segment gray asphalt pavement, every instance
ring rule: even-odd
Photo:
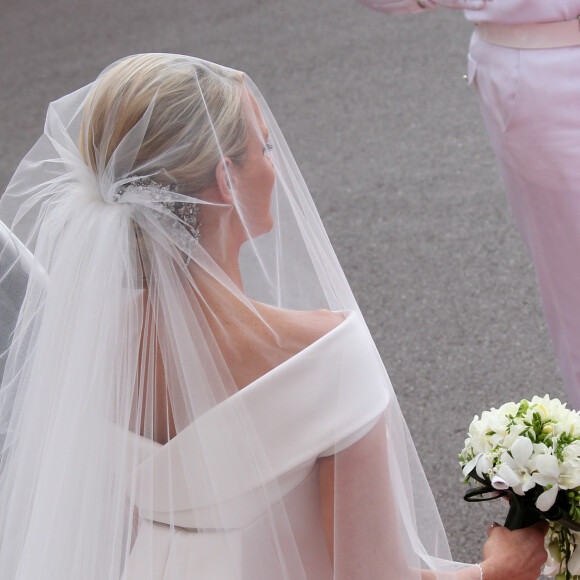
[[[536,394],[564,395],[539,304],[533,271],[508,209],[472,91],[463,80],[470,26],[456,11],[397,18],[372,12],[350,0],[2,0],[0,40],[0,191],[4,188],[20,160],[41,133],[48,102],[93,80],[102,68],[119,57],[138,52],[176,52],[194,55],[246,71],[262,90],[292,148],[388,368],[442,514],[454,556],[463,561],[478,560],[487,522],[493,517],[503,521],[500,505],[466,505],[456,458],[473,415],[494,405]]]

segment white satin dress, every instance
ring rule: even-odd
[[[332,579],[331,564],[322,528],[317,463],[319,457],[336,453],[352,444],[369,431],[386,408],[390,394],[385,386],[386,372],[366,327],[357,315],[349,313],[340,325],[293,357],[247,386],[207,413],[164,446],[137,436],[133,440],[140,450],[136,479],[140,525],[122,580],[251,580],[250,573],[270,570],[273,580],[280,565],[280,551],[298,549],[306,578],[313,580]],[[251,424],[263,446],[258,469],[243,470],[244,462],[256,462],[256,452],[246,446],[247,436],[237,427],[224,431],[223,424],[238,426],[239,412],[249,415]],[[289,524],[293,540],[286,546],[281,538],[272,539],[271,524],[278,516]],[[200,473],[199,466],[207,464],[209,454],[212,472],[223,476],[207,485],[207,474]],[[252,474],[270,473],[274,479],[266,485]],[[260,546],[260,559],[256,562],[256,550],[244,550],[245,545]]]

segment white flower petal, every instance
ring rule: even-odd
[[[544,565],[542,569],[542,575],[546,577],[555,577],[558,572],[559,572],[560,568],[560,564],[553,560],[549,559]]]
[[[535,456],[543,454],[549,454],[550,451],[548,447],[545,443],[535,443],[533,444],[534,454]]]
[[[557,479],[560,473],[558,462],[558,458],[553,455],[542,454],[535,457],[534,465],[537,470],[543,475],[550,476]]]
[[[532,476],[532,480],[539,485],[543,487],[552,484],[558,483],[558,479],[551,476],[544,475],[540,473],[534,473]]]
[[[570,558],[568,564],[568,570],[572,575],[576,575],[580,574],[580,549],[575,549]]]
[[[505,490],[509,488],[510,487],[508,483],[503,479],[497,475],[494,475],[491,480],[491,484],[494,489],[501,490]]]
[[[533,445],[530,439],[524,436],[519,436],[516,440],[511,448],[511,453],[514,460],[518,466],[523,467],[533,452]]]
[[[511,467],[506,464],[503,464],[498,471],[497,475],[509,485],[507,486],[514,488],[520,485],[521,481],[517,474],[513,471]]]
[[[530,478],[522,485],[522,489],[523,493],[525,493],[534,487],[535,487],[536,483],[532,478]]]
[[[509,467],[513,470],[518,470],[520,467],[512,457],[507,451],[508,450],[502,450],[504,451],[502,455],[501,454],[500,462],[502,465],[506,465]]]
[[[571,462],[568,464],[565,463],[562,467],[562,472],[558,480],[558,483],[562,489],[572,489],[580,486],[580,466],[575,463],[577,462]]]
[[[492,462],[490,458],[485,454],[481,454],[477,462],[476,469],[477,475],[481,478],[486,477],[488,472],[492,469]]]
[[[467,477],[473,470],[475,467],[479,459],[483,454],[484,453],[479,453],[467,463],[465,465],[462,470],[463,471],[463,475]]]
[[[536,507],[541,511],[545,512],[550,509],[553,505],[556,499],[559,488],[555,485],[549,489],[545,491],[537,498],[536,503]]]

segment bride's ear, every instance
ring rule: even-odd
[[[234,205],[234,197],[233,193],[235,188],[235,184],[234,167],[233,163],[229,158],[225,157],[218,164],[216,168],[216,182],[219,193],[225,203]]]

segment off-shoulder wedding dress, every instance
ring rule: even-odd
[[[131,441],[138,448],[137,493],[141,523],[124,578],[128,580],[165,580],[199,578],[210,580],[231,580],[249,577],[243,569],[253,570],[258,563],[245,560],[244,555],[255,551],[245,549],[246,544],[259,544],[259,566],[278,568],[279,550],[290,549],[282,544],[276,545],[269,533],[270,519],[279,512],[288,516],[293,537],[308,578],[332,579],[332,566],[322,528],[317,458],[341,451],[362,437],[376,423],[387,403],[382,366],[365,327],[354,313],[349,313],[339,326],[288,360],[215,407],[164,446],[137,435]],[[264,467],[275,479],[271,488],[260,478],[240,479],[236,464],[254,461],[244,444],[244,433],[237,428],[223,434],[221,425],[238,423],[228,418],[246,413],[260,439],[265,441]],[[206,495],[203,483],[205,476],[198,471],[207,453],[212,463],[210,469],[222,474],[218,492]],[[339,406],[326,404],[335,399],[336,384],[345,384]],[[228,505],[227,519],[217,504]],[[204,441],[212,441],[210,450]],[[343,365],[349,369],[346,378]]]

